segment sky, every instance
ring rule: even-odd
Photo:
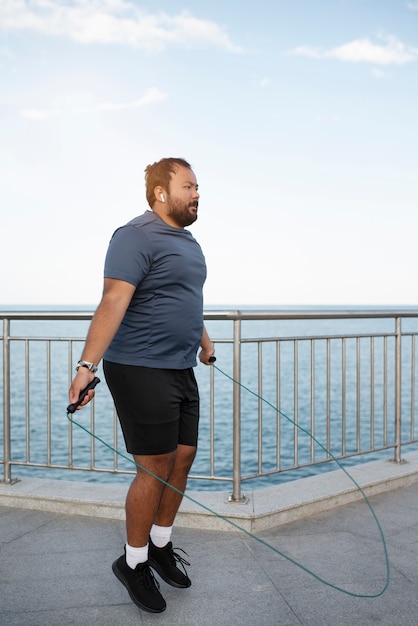
[[[146,210],[144,168],[163,157],[181,156],[191,163],[200,187],[199,220],[189,228],[204,250],[208,268],[204,294],[205,306],[417,305],[418,161],[418,0],[210,0],[0,0],[0,305],[97,305],[102,293],[104,256],[113,230]]]

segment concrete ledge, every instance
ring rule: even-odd
[[[364,498],[358,488],[340,468],[334,471],[285,483],[280,485],[245,492],[249,502],[245,504],[227,502],[228,494],[224,492],[187,491],[176,520],[176,525],[191,528],[234,531],[239,527],[249,532],[257,532],[292,522]],[[127,486],[42,479],[26,478],[12,484],[0,483],[0,505],[30,509],[124,520],[124,504]],[[381,460],[362,464],[348,469],[350,475],[369,497],[418,482],[418,451],[405,455],[402,464],[387,460]]]

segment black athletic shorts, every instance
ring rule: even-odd
[[[197,446],[199,415],[199,396],[193,368],[182,370],[162,369],[119,364],[104,360],[103,367],[106,381],[112,395],[123,433],[127,451],[134,455],[151,455],[168,453],[176,450],[178,444]]]

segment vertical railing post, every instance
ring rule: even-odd
[[[401,318],[397,317],[395,320],[395,438],[394,457],[394,461],[400,463],[401,461],[401,335],[402,337],[401,328]]]
[[[4,472],[4,482],[10,484],[11,482],[11,439],[10,416],[10,344],[9,340],[10,328],[10,320],[4,317],[3,322],[3,431],[4,437],[3,450]]]
[[[233,390],[233,491],[229,498],[229,502],[242,502],[245,496],[241,497],[241,401],[241,388],[239,384],[234,383]],[[241,320],[238,316],[234,321],[233,330],[233,375],[234,381],[241,382]]]

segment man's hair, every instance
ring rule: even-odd
[[[191,170],[191,165],[185,160],[181,158],[164,158],[159,161],[147,166],[145,169],[146,193],[146,197],[151,209],[155,201],[154,191],[155,187],[160,186],[168,191],[172,173],[175,173],[178,167],[185,167]]]

